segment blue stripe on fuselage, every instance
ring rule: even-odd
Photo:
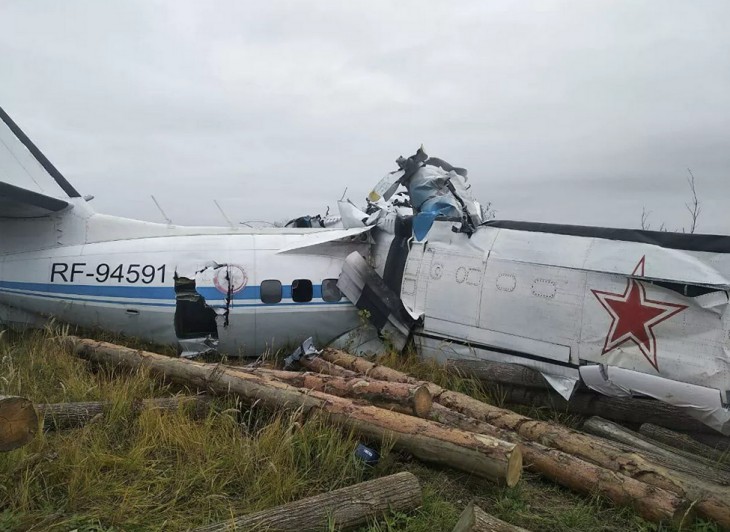
[[[130,304],[130,302],[110,300],[100,298],[115,298],[136,299],[135,304],[148,305],[175,306],[175,292],[173,287],[145,286],[132,286],[86,285],[0,281],[0,291],[11,294],[26,295],[31,295],[39,297],[108,303]],[[247,286],[241,291],[232,295],[233,300],[260,301],[260,286]],[[196,291],[209,302],[225,300],[225,294],[213,287],[197,287]],[[331,304],[347,303],[347,299],[336,302],[313,301],[302,303],[278,303],[272,304],[258,303],[265,306],[284,305]],[[282,299],[291,299],[292,293],[292,285],[283,285],[282,290]],[[313,300],[322,299],[321,285],[313,285]],[[44,292],[47,294],[31,293],[33,292]]]

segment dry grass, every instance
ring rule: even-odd
[[[376,442],[366,442],[379,447],[383,456],[376,468],[367,468],[352,455],[359,440],[352,434],[331,427],[322,417],[268,411],[242,405],[230,399],[217,399],[209,416],[196,420],[186,413],[149,410],[135,416],[131,406],[136,400],[185,392],[159,383],[144,372],[127,373],[92,367],[72,355],[56,339],[65,332],[57,328],[25,333],[0,332],[0,393],[23,395],[37,402],[106,400],[111,404],[102,420],[79,429],[46,433],[24,448],[0,455],[0,530],[65,530],[92,531],[181,530],[246,513],[401,470],[411,470],[421,479],[425,493],[423,506],[411,514],[389,513],[362,530],[369,532],[394,531],[450,531],[463,507],[473,498],[486,510],[506,520],[536,531],[589,530],[661,530],[626,509],[615,509],[600,499],[581,497],[527,473],[516,489],[500,488],[476,478],[449,470],[427,467]],[[390,356],[387,364],[485,400],[494,401],[475,380],[447,375],[435,365],[407,357]],[[712,525],[700,522],[690,530],[719,530]],[[106,337],[112,340],[143,348],[137,341]]]

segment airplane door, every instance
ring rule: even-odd
[[[401,299],[406,308],[415,314],[422,314],[425,310],[426,298],[430,273],[430,269],[433,258],[432,250],[428,249],[426,242],[414,242],[411,243],[410,249],[404,270],[401,288]]]
[[[441,247],[435,246],[428,248],[432,256],[427,272],[421,272],[421,276],[428,275],[428,287],[426,300],[424,305],[426,318],[447,321],[468,326],[479,326],[481,295],[481,287],[487,263],[487,254],[477,255],[455,251],[453,247]]]

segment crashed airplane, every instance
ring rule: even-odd
[[[413,156],[397,160],[398,168],[379,182],[362,209],[347,201],[340,201],[340,217],[300,217],[281,229],[189,227],[132,220],[97,213],[8,116],[0,108],[0,322],[11,325],[37,325],[52,315],[65,322],[118,332],[162,343],[178,343],[182,357],[214,351],[249,356],[295,344],[314,334],[318,345],[333,343],[360,352],[381,350],[384,342],[399,350],[412,340],[421,356],[442,361],[457,359],[499,361],[525,365],[540,371],[557,391],[569,399],[579,382],[608,396],[648,396],[677,406],[722,433],[730,435],[730,236],[686,234],[495,220],[486,220],[482,207],[469,193],[466,171],[419,151]]]

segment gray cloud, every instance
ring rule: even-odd
[[[730,5],[723,1],[587,2],[282,2],[90,1],[0,1],[0,104],[14,117],[81,192],[96,194],[95,208],[113,214],[161,220],[148,194],[154,194],[177,223],[222,223],[211,200],[218,199],[233,219],[280,219],[332,207],[347,186],[351,199],[360,200],[400,154],[411,153],[423,142],[429,152],[469,169],[476,196],[493,201],[500,217],[636,227],[643,206],[652,211],[653,224],[683,225],[687,167],[695,173],[704,210],[700,230],[730,233],[730,215],[727,210],[730,125],[730,35],[725,31]]]

